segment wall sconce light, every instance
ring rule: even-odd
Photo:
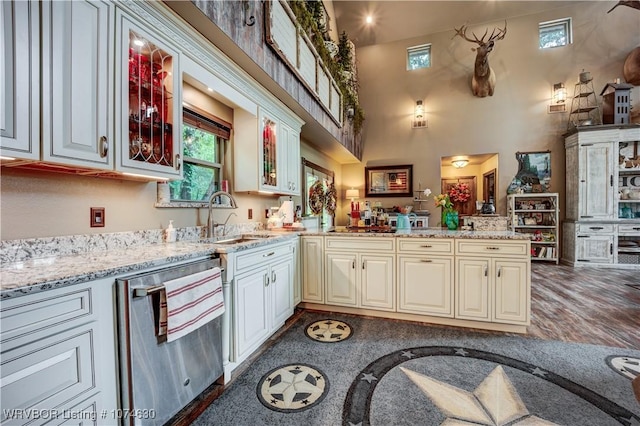
[[[469,160],[465,159],[457,159],[459,160],[454,160],[452,161],[452,165],[456,168],[462,168],[469,164]]]
[[[552,85],[552,98],[551,103],[548,107],[548,113],[561,113],[566,112],[566,106],[567,92],[564,83],[557,83]]]
[[[423,102],[422,100],[417,100],[414,108],[414,112],[412,122],[412,128],[427,128],[427,121],[425,117]]]
[[[346,198],[350,198],[352,202],[353,201],[358,198],[359,198],[359,191],[356,189],[352,189],[354,188],[346,190]]]

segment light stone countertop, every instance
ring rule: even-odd
[[[89,250],[70,254],[66,251],[46,255],[47,248],[40,247],[34,248],[36,240],[13,242],[3,242],[3,248],[11,248],[10,252],[18,246],[26,246],[33,251],[37,251],[38,257],[14,258],[4,255],[0,269],[0,300],[67,286],[108,277],[118,277],[179,262],[208,257],[216,253],[231,253],[296,238],[301,235],[354,237],[413,238],[453,238],[476,239],[527,240],[527,235],[506,231],[451,231],[435,228],[399,234],[391,233],[351,232],[343,228],[336,228],[329,231],[255,231],[242,233],[242,235],[265,237],[235,244],[218,244],[212,239],[191,239],[170,243],[159,242],[155,235],[150,238],[153,243],[144,244],[144,240],[136,244],[122,247],[122,237],[118,234],[107,234],[109,239],[119,239],[118,244],[108,245],[102,250]],[[71,237],[55,237],[43,240],[47,246],[60,246],[78,242],[78,236]],[[96,238],[86,244],[95,244]],[[130,235],[125,237],[131,239]]]

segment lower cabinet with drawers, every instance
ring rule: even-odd
[[[56,424],[106,424],[113,423],[113,418],[107,423],[100,413],[111,413],[118,407],[117,400],[113,292],[113,279],[105,279],[68,287],[45,291],[2,301],[0,313],[3,328],[1,338],[2,425],[41,424],[52,422]]]
[[[526,326],[530,324],[530,240],[507,240],[417,237],[310,236],[302,238],[303,263],[302,268],[302,306],[308,308],[369,315],[451,325],[526,333]],[[324,282],[319,282],[318,263],[324,261]],[[324,255],[320,255],[320,241],[324,237]]]
[[[233,368],[250,356],[270,336],[282,326],[293,313],[294,303],[295,245],[292,241],[283,243],[272,244],[227,255],[227,280],[233,280],[232,332],[233,342],[230,367]]]

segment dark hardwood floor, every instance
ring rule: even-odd
[[[567,341],[636,349],[640,349],[640,271],[590,267],[574,268],[566,266],[532,262],[531,307],[532,312],[531,324],[528,328],[528,335],[538,338]]]

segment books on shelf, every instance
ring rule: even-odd
[[[531,255],[533,258],[546,259],[557,259],[557,251],[556,247],[535,247],[531,249]]]

